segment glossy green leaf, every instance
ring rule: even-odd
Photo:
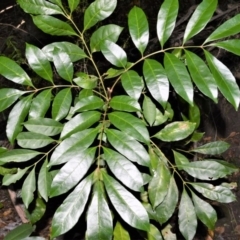
[[[98,28],[97,29],[91,36],[90,41],[90,46],[91,52],[101,51],[101,44],[104,43],[105,40],[108,40],[112,42],[116,43],[123,29],[124,28],[114,24],[107,24],[109,25],[105,25]]]
[[[21,99],[12,109],[8,117],[7,125],[6,127],[6,131],[7,137],[10,143],[13,144],[18,134],[22,131],[23,127],[22,123],[23,123],[29,111],[30,106],[32,97],[32,94]]]
[[[36,16],[32,16],[33,21],[34,23],[39,29],[48,34],[58,36],[69,36],[71,35],[78,36],[78,35],[69,24],[54,17],[45,15],[40,15]]]
[[[33,224],[34,224],[40,220],[43,216],[46,211],[46,205],[44,201],[41,197],[37,197],[35,201],[34,202],[33,210],[32,210],[30,214],[28,213],[26,214],[32,225]]]
[[[115,226],[113,234],[114,236],[113,240],[131,240],[130,237],[130,236],[128,232],[122,225],[119,221],[118,221]]]
[[[173,31],[175,26],[176,20],[178,13],[179,5],[178,0],[167,0],[165,1],[164,1],[158,13],[157,24],[157,35],[162,47],[162,49],[164,45],[171,35]]]
[[[195,54],[189,51],[185,50],[186,59],[187,61],[187,65],[191,75],[193,81],[201,92],[215,102],[217,102],[218,91],[216,82],[211,73],[209,69],[203,60]]]
[[[105,195],[104,187],[102,182],[98,180],[95,184],[93,192],[93,197],[89,206],[87,214],[87,230],[86,235],[88,240],[102,239],[107,240],[112,240],[113,228],[113,222],[111,212],[110,210],[107,202],[104,195]]]
[[[6,57],[2,56],[0,56],[0,75],[1,75],[15,83],[29,86],[33,86],[33,85],[30,78],[27,74],[17,63],[10,59]]]
[[[133,70],[130,70],[122,74],[121,78],[121,82],[124,89],[129,96],[137,100],[138,100],[142,92],[144,85],[142,78],[142,77],[139,76],[138,73]]]
[[[43,134],[47,136],[54,136],[58,134],[62,131],[63,127],[63,124],[50,118],[33,118],[35,119],[31,119],[24,123],[23,124],[24,126],[28,131],[38,133]]]
[[[113,109],[121,111],[132,112],[141,111],[141,108],[137,100],[131,97],[124,95],[120,95],[118,96],[114,96],[111,100],[109,104]]]
[[[154,174],[158,166],[159,160],[158,156],[155,152],[153,147],[149,146],[149,151],[148,149],[150,160],[150,167],[151,175],[155,175]]]
[[[195,193],[191,192],[194,205],[195,211],[197,216],[210,230],[214,230],[215,224],[217,220],[217,214],[214,208],[207,202],[198,197]]]
[[[101,117],[101,113],[96,111],[86,111],[88,112],[84,112],[77,115],[65,124],[60,137],[62,139],[67,137],[74,133],[87,129],[95,123],[99,121]]]
[[[87,97],[92,96],[94,96],[94,94],[92,90],[90,89],[82,89],[79,93],[78,99],[80,100]]]
[[[33,70],[35,72],[42,78],[48,81],[53,82],[53,74],[52,69],[50,63],[47,58],[47,57],[43,52],[42,50],[35,46],[30,44],[26,43],[26,52],[25,54],[28,62],[30,66]]]
[[[29,236],[30,236],[33,231],[34,231],[35,227],[28,223],[24,223],[22,224],[11,231],[4,237],[4,240],[11,240],[24,239]]]
[[[108,114],[108,117],[110,121],[114,126],[130,136],[141,142],[143,142],[147,144],[150,142],[149,134],[147,129],[143,121],[136,117],[131,114],[127,113],[114,111],[114,112]]]
[[[149,222],[148,215],[145,209],[141,203],[128,191],[113,178],[108,175],[102,171],[102,174],[104,183],[108,196],[114,207],[123,220],[133,227],[141,230],[148,231],[149,229]]]
[[[216,46],[234,54],[240,56],[240,40],[238,39],[232,39],[228,40],[214,43],[211,44],[211,46]]]
[[[77,112],[87,111],[91,110],[100,109],[103,107],[104,103],[102,99],[96,96],[90,96],[85,98],[80,98],[82,99],[78,101],[74,107],[73,113]]]
[[[203,137],[205,133],[203,132],[198,132],[194,131],[192,135],[190,140],[188,141],[193,142],[199,142]]]
[[[150,126],[152,126],[155,121],[156,117],[157,109],[156,111],[156,107],[155,105],[150,98],[145,95],[144,94],[143,107],[143,114],[145,119],[146,119]]]
[[[211,41],[217,40],[223,38],[230,37],[228,36],[234,35],[240,32],[240,14],[237,14],[237,15],[233,17],[226,21],[216,29],[215,30],[205,41],[204,44]]]
[[[58,5],[58,6],[62,6],[62,1],[60,0],[48,0],[51,2]]]
[[[7,186],[9,186],[10,184],[17,183],[15,182],[22,178],[28,169],[29,168],[25,168],[23,169],[18,168],[17,173],[13,174],[8,174],[4,176],[2,181],[2,185]]]
[[[84,13],[84,31],[95,25],[98,22],[105,19],[110,16],[115,9],[117,4],[117,0],[95,0],[95,1],[91,3]]]
[[[81,159],[84,154],[84,150],[88,148],[93,142],[96,137],[98,131],[97,127],[93,129],[87,129],[74,134],[70,137],[62,141],[59,146],[55,149],[51,156],[50,161],[48,166],[56,165],[64,163],[69,161],[72,159],[76,158]]]
[[[97,81],[98,79],[99,78],[93,75],[90,75],[83,72],[82,72],[75,74],[78,76],[72,80],[79,86],[84,89],[93,89],[97,87],[98,81]]]
[[[219,89],[223,95],[234,107],[237,110],[240,100],[240,91],[235,79],[233,75],[229,69],[221,62],[207,51],[204,51],[206,58],[207,61],[211,71],[215,79]]]
[[[34,193],[36,189],[36,181],[35,166],[28,175],[24,181],[22,186],[21,195],[23,202],[26,208],[28,208],[30,203],[33,201],[34,197]]]
[[[147,59],[144,61],[143,68],[143,73],[146,83],[147,87],[151,94],[153,98],[157,101],[165,108],[168,100],[169,94],[169,82],[164,69],[161,64],[157,61],[152,59]]]
[[[149,39],[149,30],[148,21],[146,16],[144,12],[141,8],[134,6],[131,10],[128,15],[128,25],[131,38],[134,44],[139,51],[140,51],[142,55],[147,46]]]
[[[60,170],[56,175],[53,180],[51,185],[50,196],[51,197],[57,196],[62,194],[68,191],[78,183],[84,176],[89,169],[91,165],[93,162],[95,156],[96,148],[92,148],[82,151],[80,158],[78,153],[69,160]]]
[[[177,93],[179,95],[186,101],[191,105],[193,104],[193,88],[192,84],[191,79],[184,63],[172,54],[170,53],[165,53],[164,58],[164,64],[167,75],[170,82],[174,89]]]
[[[104,159],[107,163],[112,173],[126,186],[131,189],[135,191],[140,191],[142,186],[143,186],[143,181],[142,176],[140,172],[137,168],[136,166],[123,156],[115,151],[112,150],[108,148],[103,148],[104,152]]]
[[[125,69],[121,68],[122,69],[109,68],[106,73],[103,74],[106,75],[105,79],[109,79],[114,78],[120,75],[126,71]]]
[[[128,135],[124,133],[117,130],[111,129],[107,129],[106,131],[107,137],[112,146],[123,155],[128,159],[141,165],[145,166],[149,166],[150,164],[150,159],[148,154],[145,148],[138,142]]]
[[[170,180],[167,193],[165,197],[161,203],[160,204],[155,210],[156,212],[157,220],[162,224],[169,220],[169,219],[172,215],[174,212],[178,202],[179,193],[178,188],[175,181],[174,177],[172,176]]]
[[[47,45],[42,48],[42,50],[48,58],[49,61],[53,61],[53,57],[54,53],[53,52],[55,48],[59,49],[70,57],[72,63],[82,59],[87,57],[87,56],[81,48],[77,45],[70,42],[67,42],[63,41],[61,42],[55,42]]]
[[[149,198],[152,205],[154,209],[160,204],[162,203],[168,192],[169,188],[170,181],[171,175],[169,170],[163,162],[159,162],[158,166],[156,170],[153,175],[151,182],[149,184],[148,188]]]
[[[177,141],[182,140],[186,138],[191,134],[192,134],[195,128],[195,123],[194,123],[187,121],[181,121],[177,122],[173,122],[167,125],[160,131],[156,134],[153,136],[163,141],[169,142],[173,141]]]
[[[91,188],[92,178],[88,177],[83,180],[78,185],[67,197],[64,201],[58,208],[55,213],[53,217],[52,224],[52,228],[51,237],[53,238],[57,236],[61,235],[70,230],[77,222],[83,211],[88,200],[89,195]]]
[[[68,0],[68,5],[70,9],[71,13],[72,12],[76,9],[80,2],[80,0]]]
[[[156,115],[155,120],[153,126],[158,126],[164,123],[168,120],[169,116],[168,118],[168,113],[165,111],[164,115],[160,110],[156,108]]]
[[[223,203],[229,203],[235,201],[236,199],[235,195],[233,194],[229,188],[222,185],[221,185],[214,186],[214,185],[207,183],[194,182],[196,183],[190,183],[194,188],[196,190],[202,194],[205,197],[209,199]]]
[[[185,31],[183,39],[183,45],[188,40],[204,29],[207,24],[212,17],[216,9],[218,2],[217,0],[203,0],[197,7],[189,20],[187,25]]]
[[[4,111],[6,109],[12,105],[19,97],[25,93],[25,91],[21,91],[16,89],[10,88],[4,88],[0,89],[0,112]]]
[[[67,88],[60,90],[55,97],[53,101],[52,108],[52,116],[54,120],[59,121],[66,117],[69,111],[70,107],[72,103],[72,95],[71,88]]]
[[[181,170],[184,169],[180,166],[182,165],[190,163],[189,162],[189,161],[186,157],[186,156],[178,152],[173,150],[174,157],[175,163],[180,171]]]
[[[178,218],[178,222],[180,231],[186,240],[192,240],[195,235],[197,226],[197,220],[195,210],[192,202],[185,189],[184,189],[182,194],[179,206]]]
[[[119,46],[113,42],[109,41],[110,40],[105,40],[101,45],[100,47],[102,52],[104,56],[109,62],[115,66],[120,67],[125,67],[127,63],[127,55],[125,51]]]
[[[148,238],[146,239],[151,240],[163,240],[162,236],[158,228],[156,227],[152,224],[150,224],[150,230],[147,234]]]

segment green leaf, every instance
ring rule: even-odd
[[[201,119],[201,115],[200,110],[196,103],[195,102],[193,106],[189,106],[189,113],[188,115],[189,121],[196,123],[195,128],[196,130],[199,127]]]
[[[165,197],[161,203],[160,204],[155,210],[156,212],[157,220],[162,224],[169,220],[169,219],[172,215],[174,212],[178,202],[179,193],[178,188],[175,181],[174,177],[172,176],[170,180],[167,193]]]
[[[109,104],[113,109],[121,111],[132,112],[141,111],[141,108],[137,100],[131,97],[124,95],[120,95],[118,96],[114,96],[111,100]]]
[[[46,56],[41,49],[33,45],[26,43],[26,52],[25,54],[29,64],[33,71],[37,73],[39,76],[48,81],[53,82],[53,74],[51,66]]]
[[[92,96],[94,96],[94,94],[92,90],[90,89],[82,89],[79,93],[78,99],[80,100],[87,97]]]
[[[101,45],[100,47],[102,52],[104,56],[109,62],[115,66],[119,67],[123,67],[124,68],[127,64],[127,55],[125,51],[119,46],[113,42],[108,40],[105,40]]]
[[[179,95],[186,101],[191,105],[193,105],[193,88],[192,84],[191,79],[184,63],[172,54],[168,53],[165,53],[164,58],[164,64],[165,68],[168,78],[174,89],[177,93]]]
[[[173,31],[175,26],[176,20],[178,13],[179,5],[178,0],[166,0],[168,1],[164,1],[158,13],[157,24],[157,35],[160,42],[163,48],[164,45],[171,35]]]
[[[48,166],[51,166],[61,164],[69,161],[72,159],[77,158],[81,159],[84,154],[84,150],[88,148],[93,142],[98,132],[98,128],[93,128],[95,129],[87,129],[74,134],[70,137],[62,141],[59,146],[55,149],[51,156]]]
[[[65,22],[51,16],[41,15],[37,15],[39,16],[32,16],[32,18],[34,23],[39,29],[48,34],[58,36],[72,36],[70,35],[78,36],[78,35],[69,24]]]
[[[12,105],[19,97],[25,93],[25,91],[21,91],[16,89],[10,88],[4,88],[0,89],[0,112],[4,111],[6,109]]]
[[[158,228],[156,227],[152,224],[150,224],[150,230],[147,234],[148,238],[146,239],[151,240],[163,240],[162,236]]]
[[[136,117],[131,114],[127,113],[114,111],[114,112],[108,114],[109,119],[110,121],[114,126],[130,136],[141,142],[143,142],[147,144],[150,142],[149,134],[147,129],[143,121]]]
[[[88,96],[90,97],[80,98],[82,99],[78,101],[74,107],[73,112],[76,113],[74,112],[90,111],[88,110],[102,109],[104,105],[104,103],[102,99],[96,96]]]
[[[216,46],[225,50],[231,52],[236,55],[240,56],[240,40],[238,39],[232,39],[228,40],[215,43],[212,43],[211,46]]]
[[[130,162],[130,161],[120,154],[108,148],[103,148],[104,152],[104,159],[107,163],[111,171],[124,185],[131,189],[135,191],[141,191],[141,189],[143,185],[143,180],[142,176],[140,172],[135,165]]]
[[[76,74],[78,76],[72,80],[79,86],[84,89],[93,89],[97,87],[98,81],[97,83],[98,77],[94,76],[95,75],[90,75],[83,72],[80,72]]]
[[[87,129],[95,123],[99,121],[101,117],[101,113],[97,111],[86,111],[88,112],[84,112],[77,115],[65,124],[60,137],[62,139],[67,137],[73,134],[74,133]]]
[[[23,239],[31,235],[32,232],[34,231],[35,227],[28,223],[23,223],[23,224],[10,231],[4,238],[4,240],[12,240]]]
[[[64,201],[58,208],[55,213],[53,217],[52,224],[52,228],[51,237],[53,238],[63,234],[70,230],[77,222],[83,211],[88,200],[89,194],[91,189],[92,179],[88,177],[81,181],[81,182],[67,197]]]
[[[141,203],[128,191],[113,178],[108,175],[104,172],[102,170],[102,174],[104,183],[108,196],[114,207],[123,220],[133,227],[141,230],[148,231],[149,229],[149,222],[148,215],[145,209]]]
[[[46,210],[46,205],[42,198],[41,197],[37,197],[37,198],[34,202],[34,206],[32,207],[34,207],[30,214],[28,213],[27,212],[27,216],[30,221],[32,225],[33,224],[39,221],[43,216]]]
[[[211,99],[216,103],[217,101],[218,92],[216,82],[209,69],[203,60],[195,54],[189,51],[185,50],[186,57],[188,69],[189,69],[192,79],[200,91],[205,95]]]
[[[28,169],[28,167],[23,169],[18,168],[18,169],[17,173],[13,174],[8,174],[4,176],[2,181],[2,185],[7,186],[11,185],[9,184],[17,183],[15,182],[22,178]]]
[[[36,189],[36,181],[35,166],[28,175],[24,181],[22,186],[21,195],[23,202],[26,208],[28,208],[30,203],[33,201],[34,197],[34,193]]]
[[[32,236],[34,237],[27,237],[21,240],[44,240],[46,239],[42,237],[38,237]]]
[[[198,197],[197,195],[192,192],[191,192],[194,205],[195,211],[197,216],[210,230],[214,230],[215,224],[217,220],[217,214],[214,208],[207,202]]]
[[[29,111],[30,106],[32,97],[34,95],[30,95],[21,99],[12,109],[8,117],[7,125],[6,128],[6,132],[8,139],[11,144],[13,144],[15,139],[16,139],[17,135],[21,132],[23,128],[22,124],[26,117]]]
[[[153,98],[157,101],[165,108],[168,100],[169,94],[169,82],[167,78],[166,73],[164,69],[160,63],[155,60],[151,59],[147,59],[144,61],[143,68],[143,72],[147,87],[151,94]]]
[[[194,183],[190,183],[194,188],[196,190],[202,194],[205,197],[209,199],[223,203],[229,203],[235,201],[236,199],[235,195],[233,194],[229,188],[222,185],[219,185],[215,186],[211,184],[207,183],[203,183],[198,182]]]
[[[183,165],[188,164],[189,162],[189,160],[182,154],[178,152],[173,150],[174,157],[175,163],[180,171],[181,170],[184,169],[180,166]]]
[[[234,35],[240,32],[240,14],[237,14],[237,15],[233,17],[226,21],[216,29],[215,30],[205,41],[204,44],[211,41],[217,40],[223,38],[230,37],[228,36]]]
[[[69,55],[71,62],[75,62],[82,59],[87,57],[87,56],[83,50],[78,46],[77,45],[70,42],[66,42],[65,41],[61,42],[55,42],[47,45],[42,48],[42,50],[45,54],[47,57],[49,61],[53,61],[54,52],[53,54],[53,52],[55,48],[62,50],[60,51]]]
[[[72,103],[72,95],[71,88],[67,88],[60,90],[55,97],[53,101],[52,108],[52,116],[54,120],[59,121],[66,117],[69,111],[70,107]]]
[[[0,166],[0,175],[2,175],[2,176],[15,174],[17,172],[17,168],[7,168]],[[7,149],[6,150],[7,152]]]
[[[57,196],[62,194],[68,191],[78,183],[84,176],[89,169],[91,165],[93,162],[95,156],[96,148],[90,148],[86,150],[83,150],[80,156],[80,158],[78,153],[69,160],[60,170],[56,175],[53,180],[51,185],[50,196],[51,197]]]
[[[0,56],[0,75],[4,76],[4,77],[13,82],[19,84],[30,86],[32,87],[33,85],[30,78],[27,74],[17,63],[10,59],[6,57],[2,56]]]
[[[150,164],[150,159],[148,154],[144,147],[138,142],[128,135],[124,133],[117,130],[111,129],[106,129],[106,131],[107,137],[112,146],[123,155],[130,160],[144,166],[149,166]]]
[[[106,73],[103,74],[106,75],[105,79],[109,79],[114,78],[120,75],[125,72],[126,72],[126,70],[122,68],[121,69],[109,68]]]
[[[62,7],[62,3],[61,0],[48,0],[51,2],[55,4],[57,4],[57,5]]]
[[[162,203],[168,192],[169,188],[170,181],[171,175],[169,170],[163,162],[159,162],[158,166],[156,170],[153,175],[151,182],[149,184],[148,188],[149,198],[152,205],[154,209],[160,204]]]
[[[42,0],[18,0],[17,2],[24,11],[24,12],[36,15],[47,15],[60,14],[64,14],[60,7],[56,5],[46,1]]]
[[[140,51],[142,55],[147,46],[149,39],[149,30],[148,21],[146,16],[144,12],[141,8],[134,6],[131,10],[128,15],[128,25],[131,38],[134,44],[139,51]]]
[[[212,55],[208,52],[204,50],[205,55],[211,71],[215,79],[219,89],[223,95],[234,107],[237,110],[240,100],[240,91],[235,79],[231,72],[225,65]]]
[[[24,123],[23,124],[24,126],[28,131],[38,133],[43,134],[47,136],[54,136],[58,134],[62,131],[63,127],[63,124],[59,122],[49,118],[33,118],[35,119],[31,119]]]
[[[195,235],[196,231],[197,224],[197,220],[195,210],[192,202],[185,189],[184,187],[184,189],[181,198],[179,208],[178,219],[179,227],[180,231],[186,240],[192,240]]]
[[[217,0],[203,0],[197,7],[191,17],[186,27],[183,39],[183,44],[192,37],[194,36],[202,30],[203,30],[209,21],[212,17],[216,9],[218,2]]]
[[[104,187],[102,182],[98,180],[95,184],[93,192],[93,197],[89,206],[87,214],[87,229],[86,236],[88,240],[102,239],[106,240],[110,240],[112,239],[113,229],[113,222],[111,212],[110,210],[107,202],[104,195],[105,195]]]
[[[119,221],[118,221],[115,226],[113,234],[114,236],[113,240],[131,240],[130,237],[130,236],[128,232],[122,225]]]
[[[76,9],[80,2],[80,0],[68,0],[68,5],[70,9],[71,13]]]
[[[169,142],[173,141],[177,141],[182,140],[186,138],[191,134],[192,134],[195,128],[195,123],[194,123],[187,121],[181,121],[177,122],[173,122],[167,125],[160,131],[156,134],[153,136],[163,141]]]
[[[84,15],[84,31],[95,25],[98,22],[105,19],[110,16],[115,9],[117,4],[117,0],[95,0],[94,2],[90,4],[88,8],[85,10]]]
[[[157,110],[155,105],[150,98],[145,95],[144,94],[143,107],[143,114],[145,119],[146,119],[150,126],[152,126],[155,121],[156,117]]]
[[[105,40],[108,40],[112,42],[116,43],[123,29],[124,28],[114,24],[107,24],[109,25],[105,25],[98,28],[97,29],[92,35],[90,39],[90,48],[92,53],[101,50],[101,44],[104,43]]]
[[[142,77],[139,76],[138,73],[133,70],[130,70],[122,74],[121,78],[121,82],[124,89],[129,96],[137,100],[138,100],[142,92],[144,85],[142,78]]]

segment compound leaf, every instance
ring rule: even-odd
[[[111,100],[109,104],[113,109],[121,111],[132,112],[141,111],[141,108],[137,100],[131,97],[124,95],[120,95],[118,96],[114,96]]]

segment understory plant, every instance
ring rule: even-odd
[[[39,237],[30,236],[34,231],[35,225],[43,216],[50,198],[62,198],[53,216],[50,235],[52,239],[69,231],[76,225],[80,218],[86,222],[85,238],[89,240],[103,239],[126,240],[131,239],[131,232],[139,232],[143,239],[177,239],[177,235],[170,230],[174,220],[173,215],[179,216],[177,227],[185,239],[193,239],[200,220],[209,230],[213,230],[218,216],[211,202],[229,203],[236,199],[231,190],[236,184],[227,182],[226,176],[235,172],[237,168],[219,157],[229,146],[227,142],[220,141],[198,144],[204,134],[199,129],[201,111],[194,99],[198,96],[217,103],[219,91],[237,111],[239,105],[240,95],[239,88],[231,71],[211,52],[213,48],[220,48],[240,56],[240,40],[231,37],[240,32],[240,14],[236,15],[218,27],[199,45],[192,44],[192,38],[205,28],[215,12],[218,0],[203,0],[197,7],[187,23],[181,44],[177,46],[169,46],[169,40],[172,35],[177,19],[179,6],[178,0],[165,0],[161,5],[156,21],[157,50],[152,52],[146,50],[151,43],[148,19],[141,7],[133,6],[126,18],[129,36],[140,57],[132,63],[128,58],[130,47],[125,49],[118,44],[124,27],[112,23],[114,19],[107,21],[117,5],[123,3],[116,0],[94,0],[83,10],[79,8],[80,0],[69,0],[65,2],[58,0],[18,0],[18,4],[26,13],[30,14],[35,25],[45,33],[56,36],[66,36],[68,40],[53,42],[41,48],[26,42],[26,64],[20,65],[5,56],[0,56],[0,74],[7,80],[19,84],[19,88],[0,88],[0,111],[10,109],[6,127],[6,134],[9,141],[15,147],[11,150],[0,147],[0,171],[3,176],[1,185],[8,186],[17,182],[21,183],[21,198],[28,212],[29,223],[25,223],[8,234],[5,239],[43,239]],[[81,14],[82,22],[75,21],[75,16]]]

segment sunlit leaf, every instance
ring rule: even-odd
[[[238,39],[232,39],[228,40],[214,43],[210,44],[213,46],[216,46],[234,54],[240,56],[240,40]]]
[[[150,126],[152,126],[156,118],[156,106],[152,101],[150,98],[145,95],[144,94],[143,107],[143,114],[145,119],[146,119]]]
[[[113,240],[131,240],[130,237],[130,236],[128,232],[122,225],[119,221],[118,221],[115,226],[113,234],[114,236]]]
[[[90,96],[85,98],[80,98],[82,99],[78,101],[74,107],[73,113],[77,112],[87,111],[91,110],[100,109],[103,107],[104,103],[102,99],[96,96]]]
[[[186,156],[178,152],[173,150],[174,158],[176,164],[178,169],[181,170],[182,170],[182,169],[181,165],[188,164],[189,162],[189,161]]]
[[[80,0],[68,0],[68,5],[70,9],[71,13],[72,12],[76,9],[80,2]]]
[[[93,75],[90,75],[83,72],[78,72],[80,73],[76,73],[76,75],[77,77],[72,80],[79,86],[84,89],[93,89],[97,87],[98,81],[97,81],[98,79],[99,78]]]
[[[148,240],[163,240],[162,236],[158,228],[156,227],[152,224],[150,224],[150,230],[147,234],[148,238]]]
[[[114,96],[111,100],[109,104],[113,109],[121,111],[132,112],[141,111],[141,108],[137,100],[131,97],[124,95],[120,95],[118,96]]]

